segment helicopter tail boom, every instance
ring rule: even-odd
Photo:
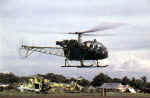
[[[30,56],[33,52],[39,52],[45,54],[49,54],[59,56],[64,56],[64,54],[62,48],[56,47],[46,47],[32,46],[22,45],[20,49],[19,50],[19,54],[22,56],[26,57]],[[24,50],[23,52],[22,54],[22,50]]]

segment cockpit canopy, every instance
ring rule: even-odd
[[[96,49],[104,49],[105,48],[103,44],[99,42],[95,41],[86,41],[82,43],[84,43],[84,45],[86,45],[88,47]]]
[[[103,49],[104,51],[105,47],[102,43],[101,43],[95,40],[91,41],[86,41],[82,43],[81,44],[86,47],[93,49],[99,50]],[[63,47],[67,47],[72,46],[72,47],[77,46],[75,47],[79,46],[79,42],[78,44],[77,40],[64,40],[62,41],[58,41],[57,40],[56,45],[59,45]]]

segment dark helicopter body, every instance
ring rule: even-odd
[[[20,50],[25,49],[25,57],[27,57],[33,53],[33,51],[37,52],[41,52],[41,53],[54,55],[58,56],[62,56],[65,57],[65,66],[61,66],[63,67],[79,67],[77,68],[86,67],[94,67],[92,66],[99,67],[105,67],[109,65],[102,66],[99,60],[102,60],[108,58],[108,52],[105,46],[101,43],[96,41],[96,39],[91,41],[86,41],[82,42],[82,37],[83,35],[87,35],[93,32],[101,31],[106,30],[112,28],[114,28],[119,25],[112,25],[114,24],[107,25],[105,24],[100,27],[99,27],[92,29],[80,32],[70,32],[66,34],[71,34],[78,35],[78,39],[76,40],[72,39],[70,40],[56,41],[56,45],[62,46],[60,47],[48,47],[34,46],[22,45],[20,49]],[[73,60],[77,61],[80,61],[80,65],[78,66],[78,65],[73,66],[69,64],[68,60],[73,61]],[[91,60],[96,61],[96,64],[89,65],[85,65],[84,62],[86,60]]]
[[[65,57],[70,60],[97,60],[104,59],[108,57],[108,53],[107,49],[103,46],[104,45],[96,41],[86,41],[82,43],[80,43],[76,40],[64,40],[62,41],[58,41],[57,40],[56,45],[61,45],[59,46],[63,47]]]

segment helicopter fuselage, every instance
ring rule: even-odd
[[[58,45],[62,47],[63,48],[65,57],[70,60],[99,60],[104,59],[108,57],[108,52],[106,48],[102,43],[95,41],[87,41],[80,43],[76,40],[72,39],[70,40],[56,41],[56,45]]]

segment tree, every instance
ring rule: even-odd
[[[135,83],[135,88],[139,89],[143,89],[143,83],[144,83],[141,79],[137,79]]]
[[[136,88],[136,81],[135,77],[132,77],[132,80],[130,82],[130,86]]]
[[[11,84],[19,81],[19,77],[16,76],[12,73],[0,73],[0,83],[10,83]]]
[[[19,82],[23,82],[26,81],[32,77],[28,76],[22,76],[20,77],[19,78]]]
[[[130,79],[126,76],[124,78],[123,76],[122,83],[124,85],[126,85],[130,83]]]
[[[150,88],[150,83],[149,82],[145,84],[145,88]]]
[[[79,85],[84,86],[84,87],[89,86],[90,82],[88,80],[84,79],[80,80],[78,82]]]
[[[59,75],[51,73],[47,73],[45,76],[45,78],[49,79],[51,82],[64,83],[66,82],[66,77],[62,76],[64,75]]]
[[[108,76],[102,73],[100,73],[100,74],[94,77],[92,83],[91,81],[91,85],[96,86],[100,86],[104,83],[107,83],[112,82],[112,79]]]
[[[144,85],[147,81],[147,77],[146,76],[142,76],[141,79],[142,81],[143,79]]]
[[[122,82],[122,80],[118,78],[115,78],[111,81],[115,82],[120,83]]]
[[[146,86],[147,81],[147,77],[145,76],[143,76],[140,78],[143,82],[143,87],[144,89],[147,85]]]

